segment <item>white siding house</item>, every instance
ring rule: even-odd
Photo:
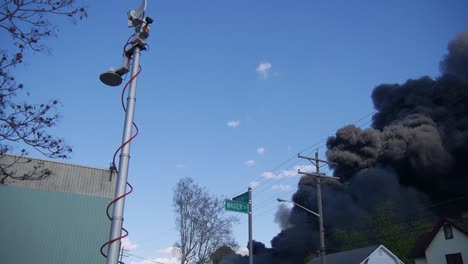
[[[327,255],[326,258],[327,264],[404,264],[401,260],[388,249],[382,245],[377,245],[379,246],[374,246],[346,251],[336,253]],[[321,262],[320,257],[318,257],[309,262],[308,264],[320,264]]]
[[[420,237],[413,249],[410,256],[415,262],[415,264],[468,264],[468,219],[455,220],[446,218],[442,220],[436,225],[432,231],[424,234]]]
[[[363,263],[368,264],[401,264],[404,263],[400,260],[391,252],[383,246],[381,246],[370,255],[369,256]]]

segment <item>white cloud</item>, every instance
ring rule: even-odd
[[[294,205],[293,203],[285,202],[283,203],[281,203],[277,206],[284,207],[290,209],[291,209],[295,206]]]
[[[256,70],[259,75],[262,79],[267,79],[269,75],[269,71],[271,70],[272,66],[273,65],[269,62],[262,62],[257,66]]]
[[[168,247],[163,249],[157,250],[157,253],[165,255],[170,255],[170,257],[151,257],[145,258],[131,254],[129,254],[129,257],[135,259],[140,259],[137,261],[131,261],[130,264],[151,264],[155,263],[170,264],[180,264],[179,253],[180,252],[179,248],[175,247]]]
[[[269,171],[265,171],[267,172],[264,172],[260,175],[263,177],[269,179],[276,178],[276,175],[273,173]]]
[[[137,248],[139,245],[135,243],[131,242],[131,240],[127,237],[126,237],[122,239],[122,247],[127,250],[133,250],[137,249]]]
[[[247,247],[241,247],[243,248],[239,248],[236,252],[238,254],[243,256],[247,256],[249,255],[249,251]]]
[[[257,150],[257,154],[262,155],[265,153],[265,148],[264,147],[261,147],[257,148],[256,152]]]
[[[178,169],[182,169],[187,167],[187,165],[182,163],[178,163],[180,164],[176,164],[176,168]]]
[[[279,179],[291,177],[294,177],[298,175],[297,171],[300,169],[303,172],[311,172],[315,171],[315,166],[311,165],[295,165],[293,169],[289,170],[283,170],[277,173],[276,174],[270,171],[262,172],[261,176],[268,179]]]
[[[249,167],[253,167],[255,165],[255,161],[253,160],[248,160],[244,162],[245,166]]]
[[[240,125],[240,121],[238,120],[232,120],[227,122],[227,126],[231,128],[235,128],[239,126]]]
[[[178,258],[174,258],[148,258],[147,260],[137,261],[132,261],[131,264],[154,264],[156,261],[156,263],[173,264],[180,264],[180,260]]]
[[[286,184],[279,184],[277,185],[273,185],[272,188],[273,190],[288,191],[292,190],[293,188],[293,186]]]
[[[159,253],[175,256],[177,256],[179,251],[180,251],[179,248],[175,247],[167,247],[167,248],[156,251]]]
[[[254,188],[258,187],[260,184],[258,181],[252,181],[249,185],[249,187]]]

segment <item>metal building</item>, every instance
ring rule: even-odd
[[[3,164],[13,164],[8,169],[11,174],[18,177],[30,174],[38,168],[47,174],[47,178],[36,180],[6,180],[0,188],[0,263],[7,264],[65,264],[104,263],[105,259],[99,253],[100,246],[108,240],[110,223],[105,214],[105,209],[114,196],[116,176],[111,174],[110,170],[93,168],[50,161],[6,155],[1,155],[0,160]],[[6,172],[0,171],[0,177]]]

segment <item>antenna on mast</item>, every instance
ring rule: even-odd
[[[128,28],[135,27],[134,39],[130,43],[137,42],[141,46],[140,49],[143,50],[145,49],[146,41],[149,35],[150,29],[149,25],[153,23],[153,19],[149,17],[145,17],[145,15],[147,4],[147,0],[143,0],[139,7],[128,12],[127,22]],[[129,72],[129,59],[133,52],[132,48],[125,52],[123,58],[123,62],[120,68],[116,70],[112,68],[108,71],[100,75],[100,81],[109,86],[118,86],[122,83],[123,79],[122,77]]]
[[[128,13],[128,27],[133,27],[137,25],[133,22],[136,20],[143,20],[144,18],[147,6],[147,1],[145,0],[143,0],[139,7],[133,10],[130,10]]]
[[[154,20],[149,17],[145,17],[147,4],[147,0],[143,0],[138,8],[129,11],[127,16],[129,28],[134,27],[134,33],[132,38],[126,45],[132,46],[124,51],[122,66],[116,70],[112,69],[100,75],[100,80],[105,84],[111,86],[119,86],[122,82],[122,76],[126,74],[130,71],[131,75],[128,85],[130,85],[127,98],[127,103],[124,108],[125,112],[125,119],[122,144],[119,148],[121,152],[119,159],[117,181],[114,199],[109,205],[107,209],[109,209],[113,203],[112,218],[108,210],[107,213],[111,221],[111,226],[109,240],[101,248],[101,252],[107,259],[106,264],[112,264],[123,263],[119,261],[119,255],[121,243],[121,239],[129,234],[122,228],[125,197],[127,195],[126,190],[128,174],[130,151],[130,143],[134,137],[132,134],[134,124],[133,121],[136,97],[137,79],[140,69],[140,51],[146,49],[146,40],[149,36],[150,29],[149,26]],[[103,250],[107,245],[107,256]],[[126,233],[122,236],[122,229]],[[130,61],[132,62],[130,68]]]

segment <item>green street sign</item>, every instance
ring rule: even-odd
[[[249,192],[246,192],[233,198],[232,199],[232,200],[236,201],[245,202],[243,203],[248,203],[249,199]]]
[[[249,204],[244,202],[237,201],[226,199],[225,202],[225,210],[230,211],[244,213],[248,213],[249,211]]]

